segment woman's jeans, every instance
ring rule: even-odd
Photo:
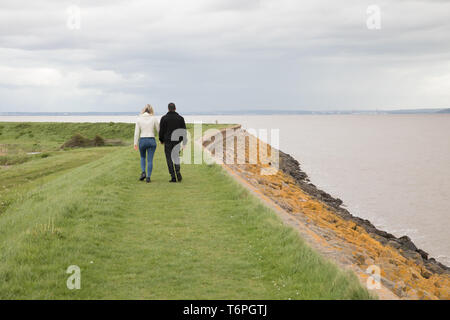
[[[139,144],[139,148],[141,157],[141,166],[142,172],[145,172],[145,166],[146,154],[147,156],[147,177],[151,177],[152,170],[153,166],[153,159],[155,151],[157,146],[155,138],[151,137],[142,137],[144,138],[140,138]]]

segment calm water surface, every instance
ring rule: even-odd
[[[264,129],[280,129],[280,149],[294,156],[301,164],[303,170],[307,172],[314,184],[333,195],[342,199],[346,207],[352,214],[368,219],[378,227],[399,236],[407,234],[417,245],[445,264],[450,266],[450,234],[448,230],[450,219],[450,115],[293,115],[239,116],[185,116],[187,122],[197,121],[227,123],[241,123],[245,128]],[[32,117],[0,117],[0,121],[55,121],[78,122],[133,122],[135,117],[114,116]]]

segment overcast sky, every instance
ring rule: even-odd
[[[0,112],[109,111],[138,111],[147,103],[153,104],[159,113],[165,111],[168,101],[174,101],[180,111],[188,112],[275,109],[281,110],[392,109],[450,107],[450,0],[401,1],[329,0],[156,0],[148,1],[112,0],[87,1],[0,0]],[[366,23],[376,21],[376,14],[367,12],[368,5],[377,5],[381,10],[380,29],[369,29]],[[80,24],[76,18],[76,8],[80,9]]]

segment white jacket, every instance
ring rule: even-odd
[[[156,135],[159,131],[159,123],[158,119],[154,116],[146,112],[138,116],[138,118],[136,122],[134,140],[134,145],[138,145],[139,139],[139,138],[148,137],[155,137]]]

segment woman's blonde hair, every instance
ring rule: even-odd
[[[149,104],[147,104],[144,108],[141,113],[142,113],[142,114],[147,112],[148,113],[151,115],[154,115],[154,111],[153,107]]]

